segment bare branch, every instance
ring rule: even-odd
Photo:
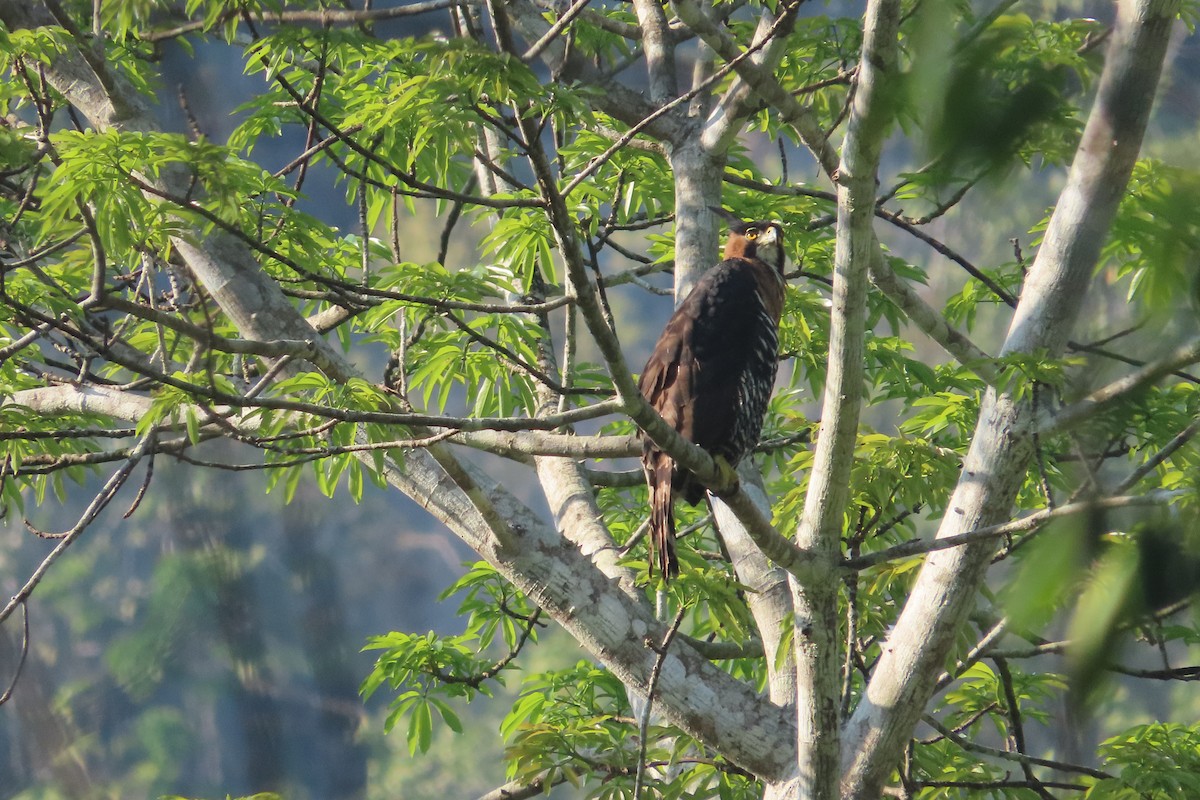
[[[153,438],[152,434],[142,438],[138,445],[134,448],[126,462],[112,475],[84,511],[74,526],[62,534],[55,537],[59,540],[57,545],[42,561],[18,592],[11,597],[0,613],[0,624],[8,619],[17,606],[22,605],[27,601],[52,565],[79,537],[89,527],[122,487],[146,452],[149,443]]]
[[[997,674],[1003,689],[1005,700],[1005,710],[1008,721],[1011,749],[1017,753],[1025,754],[1027,750],[1024,729],[1019,700],[1014,689],[1012,674],[1005,659],[993,657]],[[1034,774],[1031,764],[1022,761],[1022,770],[1033,791],[1046,800],[1054,800]]]
[[[669,647],[677,632],[687,610],[687,606],[680,606],[674,619],[660,643],[656,644],[647,639],[645,644],[656,652],[657,657],[652,668],[648,685],[646,700],[639,723],[639,755],[633,791],[633,800],[640,800],[646,766],[646,753],[648,745],[648,737],[649,723],[654,701],[655,691]]]
[[[506,456],[551,456],[581,459],[635,457],[641,452],[641,444],[636,434],[617,436],[600,435],[584,436],[524,430],[520,431],[488,431],[462,432],[455,435],[452,441],[478,449]]]
[[[29,651],[30,643],[28,613],[28,602],[21,602],[22,616],[22,634],[20,654],[9,685],[0,697],[0,705],[6,703],[11,697],[23,670]]]
[[[674,47],[675,43],[670,33],[667,19],[659,0],[633,0],[634,9],[638,17],[649,77],[652,102],[661,107],[678,93]]]
[[[1001,618],[992,625],[961,661],[956,664],[953,673],[944,673],[939,677],[934,691],[939,692],[955,680],[986,653],[990,655],[990,647],[1006,633],[1008,625],[1008,618]]]
[[[131,301],[107,292],[95,306],[118,310],[165,327],[187,336],[202,345],[223,352],[241,354],[250,354],[273,358],[292,356],[316,363],[322,360],[322,354],[314,339],[303,341],[288,341],[284,340],[258,341],[223,337],[206,328],[191,323],[182,317]]]
[[[967,545],[1034,529],[1050,521],[1096,510],[1147,506],[1164,505],[1181,496],[1181,491],[1162,490],[1143,495],[1107,497],[1100,497],[1042,510],[1017,520],[983,527],[950,536],[940,537],[930,540],[914,540],[843,561],[845,569],[859,571],[890,561]]]
[[[876,213],[883,219],[925,243],[941,255],[959,265],[965,271],[981,283],[999,299],[1010,307],[1016,307],[1016,299],[957,251],[920,229],[918,223],[910,222],[899,215],[879,207]]]
[[[1095,415],[1113,403],[1131,395],[1180,368],[1200,361],[1200,335],[1180,345],[1166,355],[1092,393],[1068,407],[1055,413],[1047,423],[1039,426],[1039,432],[1045,433],[1071,427]]]
[[[566,27],[584,10],[591,0],[577,0],[574,4],[551,26],[541,38],[536,42],[521,56],[521,60],[527,62],[535,60],[548,45],[567,28]]]
[[[551,788],[567,781],[568,773],[564,770],[559,770],[548,786],[541,777],[526,784],[514,781],[503,785],[480,796],[477,800],[525,800],[544,794]]]
[[[931,716],[925,715],[923,721],[960,747],[965,750],[1024,765],[1041,766],[1060,771],[1077,773],[1100,779],[1108,779],[1114,777],[1107,773],[1087,766],[1034,757],[1029,755],[1001,750],[976,743],[953,731]]]
[[[1191,423],[1160,450],[1112,489],[1112,494],[1121,494],[1127,491],[1142,480],[1181,447],[1193,438],[1200,430],[1200,418]]]
[[[235,408],[246,409],[265,408],[309,414],[340,422],[360,423],[365,422],[467,431],[496,430],[500,431],[551,430],[585,420],[620,412],[624,408],[619,402],[610,400],[535,419],[500,417],[493,418],[440,416],[387,411],[359,412],[337,407],[268,398],[254,399],[221,393],[199,384],[189,384],[159,373],[151,376],[164,383],[218,403],[208,409],[192,408],[203,416],[229,417]],[[150,398],[117,389],[65,384],[17,392],[7,401],[46,413],[100,413],[136,422],[150,410]],[[188,408],[180,408],[178,414],[186,413]],[[130,416],[131,409],[137,410]]]
[[[337,25],[354,25],[407,17],[446,9],[459,4],[463,0],[423,0],[419,2],[388,8],[366,9],[345,9],[283,10],[273,11],[257,10],[250,12],[255,21],[267,23],[299,25],[310,24],[323,27]],[[243,11],[240,7],[222,13],[216,20],[197,20],[180,24],[172,28],[143,33],[139,38],[148,42],[158,42],[192,33],[221,27],[224,23],[239,16]]]

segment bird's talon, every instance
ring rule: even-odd
[[[724,456],[714,456],[714,462],[717,468],[718,480],[719,485],[724,488],[714,493],[721,497],[729,496],[736,493],[739,487],[740,480],[735,468],[729,462]]]

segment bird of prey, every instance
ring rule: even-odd
[[[743,221],[725,210],[712,209],[731,223],[723,260],[708,270],[677,308],[666,325],[640,377],[638,386],[643,396],[680,435],[733,467],[756,446],[776,375],[778,356],[778,327],[784,303],[785,288],[782,226],[772,221]],[[643,434],[643,465],[650,491],[650,574],[657,568],[665,581],[678,574],[673,504],[676,494],[693,506],[705,498],[705,488]]]

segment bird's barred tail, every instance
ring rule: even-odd
[[[651,507],[650,528],[651,557],[650,562],[650,570],[652,574],[656,565],[665,581],[678,575],[678,563],[675,551],[675,529],[673,511],[673,497],[672,482],[673,460],[662,453],[658,453],[653,465],[653,472],[650,483],[650,503]]]

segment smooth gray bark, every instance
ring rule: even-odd
[[[798,678],[797,721],[799,763],[797,797],[831,800],[837,796],[839,781],[839,714],[841,682],[838,633],[838,591],[841,580],[833,566],[839,558],[864,389],[864,359],[868,268],[876,245],[873,228],[878,167],[884,135],[890,123],[889,105],[885,101],[888,78],[895,72],[900,5],[896,0],[871,0],[867,7],[862,54],[848,128],[837,173],[838,206],[830,339],[821,421],[803,514],[796,536],[798,544],[829,565],[827,570],[813,570],[807,580],[792,579],[792,591],[796,617],[794,637]]]

